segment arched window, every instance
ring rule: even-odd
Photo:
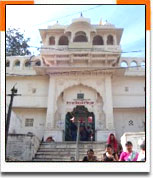
[[[35,63],[36,66],[41,66],[41,64],[40,60],[36,62]]]
[[[141,67],[144,68],[145,68],[145,62],[143,62],[145,61],[141,62]]]
[[[55,45],[55,36],[54,38],[53,36],[49,38],[49,45]]]
[[[61,36],[59,40],[59,43],[57,44],[62,45],[68,45],[69,41],[68,42],[68,37],[64,36]]]
[[[100,36],[98,35],[94,37],[93,41],[93,45],[104,45],[103,38]]]
[[[133,61],[130,63],[131,68],[132,67],[136,67],[137,66],[137,62]]]
[[[75,34],[74,42],[87,42],[88,41],[87,38],[86,33],[82,31],[80,31]]]
[[[30,67],[31,65],[30,61],[26,61],[25,63],[25,67]]]
[[[108,35],[107,40],[107,45],[113,45],[114,44],[114,40],[112,35]]]
[[[124,68],[128,67],[128,65],[126,61],[122,61],[120,65],[122,67],[126,67]]]
[[[15,67],[19,67],[20,65],[20,61],[18,60],[16,61],[15,61],[14,65]]]
[[[10,61],[6,61],[6,67],[10,67]]]

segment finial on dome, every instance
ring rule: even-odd
[[[81,11],[80,17],[83,17],[83,15]]]
[[[58,19],[56,23],[58,24]]]

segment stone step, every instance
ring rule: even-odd
[[[68,157],[75,156],[75,153],[59,154],[38,154],[38,152],[35,156],[36,158],[43,157],[41,158],[45,157],[43,158],[50,157],[48,158],[56,157],[54,158],[58,157],[56,158],[61,157],[65,157],[70,156]],[[97,154],[96,152],[95,156],[102,156],[103,153],[99,153]],[[79,156],[84,156],[87,154],[85,153],[79,153]]]
[[[36,161],[43,162],[48,162],[46,161],[51,162],[49,161],[58,162],[62,162],[71,161],[70,158],[65,159],[65,158],[56,159],[46,158],[41,159],[43,158],[34,158],[33,161],[38,162]]]
[[[70,157],[75,157],[76,151],[76,143],[74,142],[51,142],[53,143],[42,142],[38,150],[33,159],[33,161],[52,161],[54,162],[71,161]],[[83,143],[79,143],[79,160],[82,161],[83,157],[87,155],[87,150],[89,149],[93,149],[98,160],[101,160],[102,154],[104,153],[105,147],[105,143],[100,143],[92,142],[94,143],[88,142],[81,142]]]
[[[58,162],[71,162],[71,161],[70,157],[62,157],[58,158],[34,158],[33,161],[42,161],[42,162],[46,161],[51,162],[49,161]],[[84,156],[83,157],[79,157],[79,161],[82,161]],[[97,160],[100,161],[101,161],[101,157],[97,157]],[[74,157],[75,157],[75,156],[74,155]]]
[[[62,143],[62,145],[67,144],[65,145],[69,144],[68,145],[72,144],[76,144],[76,142],[74,141],[65,141],[63,142],[43,142],[40,144],[44,145],[53,144],[57,144],[61,145]],[[92,141],[94,142],[86,141],[82,141],[78,143],[81,145],[82,144],[88,145],[86,144],[96,144],[94,145],[98,144],[96,145],[104,144],[107,142],[98,142]]]
[[[35,154],[42,154],[46,155],[50,154],[51,156],[51,154],[56,155],[57,154],[61,155],[66,154],[72,154],[76,153],[76,150],[72,151],[58,151],[60,152],[56,151],[39,151]],[[97,151],[96,149],[95,154],[99,154],[105,152],[101,150]],[[87,151],[79,151],[80,155],[82,153],[83,154],[87,154]]]
[[[68,151],[69,152],[74,151],[77,149],[75,148],[39,148],[38,151],[43,152],[49,152],[47,151],[54,152],[61,152]],[[79,148],[80,153],[82,151],[83,152],[84,150],[86,153],[89,148],[87,149],[88,148]],[[94,149],[94,151],[102,151],[105,149],[97,148],[99,149]]]
[[[60,161],[58,162],[62,161],[60,162],[65,161],[72,161],[71,158],[72,157],[61,157],[59,158],[60,157],[56,158],[51,157],[53,158],[48,157],[44,158],[38,157],[40,158],[36,158],[32,159],[36,161],[37,159],[38,161],[40,160],[43,161],[41,160],[52,161]],[[98,159],[96,160],[101,161],[102,159],[102,157],[100,156],[96,158]],[[79,161],[82,161],[84,157],[83,155],[83,157],[79,157]],[[74,156],[74,158],[75,158],[75,157]]]
[[[64,144],[59,145],[61,144],[45,144],[47,145],[42,144],[41,146],[40,144],[40,149],[43,148],[65,148],[63,149],[68,148],[76,148],[76,144],[69,144],[71,145],[66,144],[62,145]],[[92,144],[94,145],[88,144],[86,145],[79,145],[79,148],[84,148],[89,149],[90,148],[95,149],[100,148],[101,149],[105,149],[105,145],[96,145]]]

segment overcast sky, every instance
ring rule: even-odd
[[[22,33],[24,30],[25,37],[30,37],[31,39],[28,45],[33,46],[40,47],[40,42],[41,40],[38,29],[45,28],[56,23],[57,19],[60,24],[65,25],[69,25],[74,17],[75,18],[80,17],[80,12],[83,12],[83,16],[91,19],[91,24],[99,24],[101,18],[103,22],[106,20],[114,25],[119,28],[124,28],[123,35],[121,41],[121,45],[123,52],[129,52],[131,53],[123,53],[122,56],[136,57],[140,56],[141,58],[145,56],[145,5],[7,5],[6,10],[6,28],[12,27],[13,28],[19,28]],[[33,52],[39,54],[39,52],[34,48],[29,48]],[[142,52],[138,52],[134,53],[129,51],[137,51],[142,49]]]

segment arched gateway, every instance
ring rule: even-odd
[[[81,120],[80,129],[80,141],[97,141],[99,131],[105,130],[106,126],[106,121],[105,114],[103,110],[103,100],[100,94],[94,89],[90,87],[80,84],[69,87],[63,90],[57,100],[57,105],[55,113],[54,128],[58,129],[58,131],[61,130],[62,136],[62,140],[65,141],[75,141],[76,139],[77,127],[78,120]]]
[[[76,141],[78,125],[78,122],[80,122],[79,136],[79,140],[82,141],[95,141],[95,117],[93,112],[89,112],[87,108],[84,106],[76,106],[73,110],[72,112],[68,112],[66,115],[65,122],[65,141]]]

